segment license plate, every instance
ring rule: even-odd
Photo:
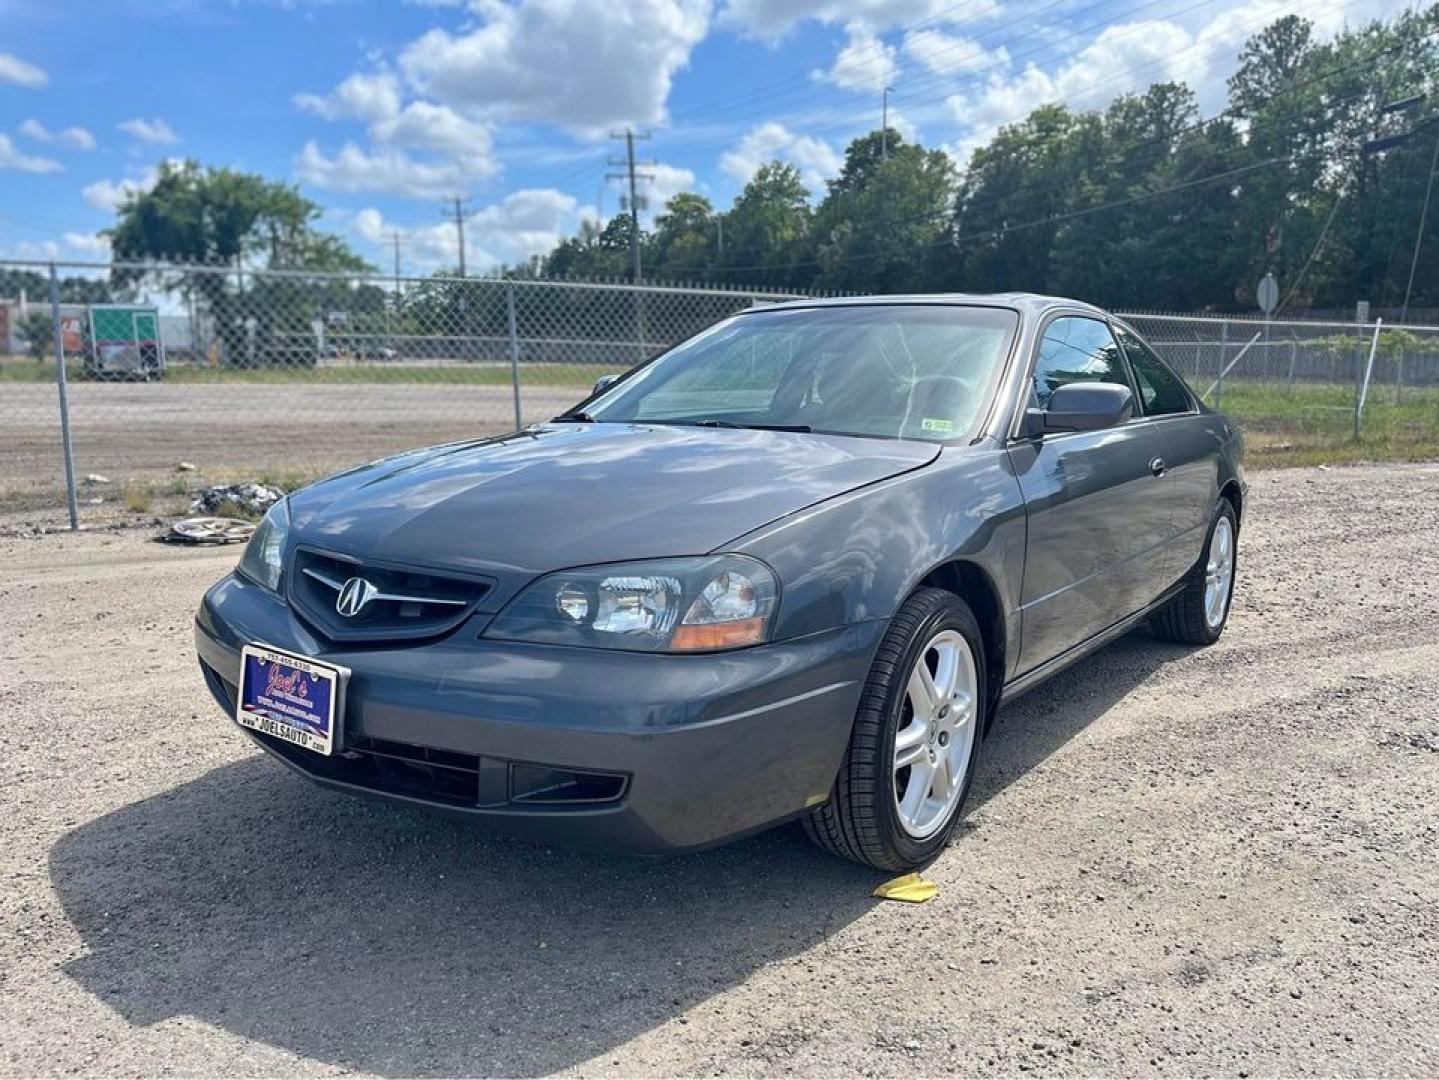
[[[262,646],[248,645],[243,647],[236,720],[241,725],[323,755],[332,755],[336,748],[336,719],[340,714],[338,704],[348,670],[308,658],[279,652]]]

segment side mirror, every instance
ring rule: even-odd
[[[620,375],[613,373],[600,376],[593,385],[592,389],[591,396],[597,395],[606,389],[618,379]]]
[[[1047,410],[1027,409],[1021,429],[1027,438],[1050,433],[1089,431],[1112,427],[1127,422],[1134,414],[1134,399],[1132,390],[1128,386],[1104,382],[1076,382],[1059,386],[1051,395]]]

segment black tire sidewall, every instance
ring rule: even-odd
[[[969,607],[960,597],[949,594],[919,624],[906,646],[901,664],[885,688],[884,731],[876,767],[884,771],[877,779],[876,789],[882,796],[875,811],[884,844],[908,863],[921,864],[936,856],[947,844],[963,812],[978,760],[983,731],[986,696],[984,646],[978,623]],[[895,743],[909,675],[922,650],[936,634],[945,629],[958,630],[970,647],[975,666],[977,709],[973,722],[976,729],[960,794],[948,822],[927,839],[919,840],[911,837],[900,823],[895,802],[893,760]]]
[[[1226,627],[1231,612],[1238,571],[1238,522],[1231,503],[1222,497],[1216,505],[1205,539],[1199,561],[1195,569],[1193,587],[1197,592],[1199,618],[1202,625],[1201,631],[1210,644],[1217,641]],[[1210,546],[1219,521],[1227,516],[1231,530],[1232,558],[1230,582],[1222,619],[1217,626],[1210,626],[1206,618],[1203,600],[1206,586],[1206,571]]]

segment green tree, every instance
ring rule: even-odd
[[[47,309],[30,311],[18,322],[17,329],[20,337],[25,340],[29,354],[36,360],[42,362],[54,353],[53,314]]]
[[[706,197],[690,192],[681,192],[667,202],[664,213],[656,217],[654,231],[647,239],[645,253],[645,274],[647,278],[669,279],[699,279],[706,276],[714,264],[717,228],[712,204]]]
[[[231,362],[313,362],[317,343],[314,324],[336,310],[351,311],[358,305],[350,284],[337,279],[257,277],[243,271],[276,270],[355,273],[373,269],[340,238],[314,228],[322,210],[292,186],[228,168],[209,168],[191,160],[163,165],[151,190],[133,193],[119,208],[117,224],[107,232],[117,261],[168,260],[214,266],[215,270],[172,273],[117,266],[111,279],[121,289],[134,289],[148,279],[193,301],[211,317]],[[366,303],[372,307],[383,294],[373,287]]]
[[[724,216],[725,250],[717,265],[727,271],[727,279],[772,286],[796,285],[812,275],[812,270],[798,266],[807,259],[812,217],[809,194],[795,166],[775,160],[759,168]]]
[[[1033,111],[1023,122],[1003,127],[988,144],[975,150],[958,184],[953,227],[954,253],[951,257],[953,286],[978,292],[1017,289],[1039,291],[1052,288],[1054,245],[1060,227],[1048,220],[1083,203],[1095,207],[1103,202],[1107,185],[1086,177],[1086,163],[1101,161],[1107,149],[1102,119],[1096,114],[1077,114],[1059,105],[1047,105]]]
[[[947,153],[906,143],[897,131],[889,131],[886,152],[883,134],[877,130],[850,143],[840,175],[829,183],[828,193],[814,215],[815,259],[820,269],[815,283],[827,289],[902,292],[944,286],[935,281],[940,249],[948,234],[950,209],[955,191],[954,169]]]

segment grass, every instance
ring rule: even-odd
[[[148,514],[154,505],[155,493],[150,485],[143,486],[128,486],[122,489],[121,496],[128,509],[137,514]]]
[[[1245,433],[1248,463],[1254,468],[1439,458],[1439,387],[1408,387],[1397,393],[1392,385],[1370,385],[1359,440],[1354,437],[1354,388],[1344,385],[1226,380],[1220,407],[1237,422]]]
[[[489,362],[424,364],[408,363],[307,367],[271,367],[248,369],[185,364],[170,365],[163,379],[166,383],[182,385],[244,385],[249,384],[324,385],[370,384],[389,385],[412,384],[510,386],[511,370],[507,361]],[[520,375],[522,386],[590,387],[601,375],[623,371],[629,363],[618,361],[613,364],[522,363]],[[38,363],[30,357],[0,358],[0,382],[53,382],[56,376],[53,362]],[[67,377],[72,380],[84,379],[83,364],[73,361],[67,363]]]

